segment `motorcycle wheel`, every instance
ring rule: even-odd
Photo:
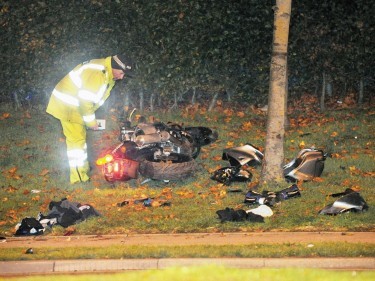
[[[170,161],[156,161],[152,159],[146,159],[142,160],[139,167],[139,171],[142,176],[153,179],[158,180],[178,180],[186,178],[192,176],[198,167],[194,159],[185,155],[176,154],[172,157],[176,160]]]

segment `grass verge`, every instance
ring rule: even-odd
[[[204,147],[197,161],[201,168],[194,177],[168,184],[156,181],[142,183],[143,178],[130,181],[110,184],[104,180],[98,168],[94,164],[96,158],[104,151],[117,145],[119,114],[115,109],[97,114],[99,118],[106,114],[107,130],[99,132],[88,132],[89,157],[93,167],[91,183],[69,185],[65,145],[59,122],[42,111],[35,110],[15,112],[9,107],[1,107],[0,178],[0,236],[13,236],[16,224],[26,217],[36,217],[39,212],[47,214],[50,201],[58,201],[65,197],[72,201],[92,204],[102,215],[66,229],[56,225],[47,235],[62,235],[69,231],[72,235],[97,234],[210,232],[263,231],[375,231],[375,219],[373,183],[375,167],[373,143],[374,121],[374,110],[369,108],[330,111],[324,114],[313,111],[296,111],[290,116],[291,125],[286,134],[285,143],[285,162],[290,161],[302,147],[314,146],[333,153],[333,158],[327,158],[322,176],[314,181],[300,184],[302,197],[284,201],[273,208],[274,215],[263,223],[237,222],[220,223],[216,211],[227,207],[247,209],[257,207],[244,204],[245,193],[259,181],[259,169],[252,170],[253,180],[249,183],[234,183],[230,186],[225,186],[210,179],[211,172],[229,164],[221,159],[223,149],[251,143],[263,149],[264,145],[266,116],[246,108],[230,109],[218,108],[209,113],[203,107],[190,111],[144,113],[148,117],[152,115],[157,119],[166,122],[171,120],[188,125],[201,125],[213,128],[219,132],[219,140],[210,146]],[[357,188],[370,207],[366,213],[349,213],[337,216],[318,216],[318,211],[335,200],[329,194],[343,191],[347,188]],[[116,203],[141,197],[161,198],[172,202],[169,207],[147,207],[137,204],[118,207]],[[281,189],[290,186],[287,182]],[[232,188],[241,192],[231,192]]]
[[[310,244],[291,243],[275,244],[262,244],[242,245],[220,246],[203,245],[193,246],[121,246],[97,247],[66,247],[62,248],[46,247],[33,248],[33,254],[26,254],[25,248],[8,248],[4,251],[0,251],[0,260],[4,261],[17,260],[50,260],[73,259],[122,259],[173,258],[217,258],[221,257],[236,258],[273,258],[296,257],[375,257],[375,248],[373,245],[364,243],[320,243]]]

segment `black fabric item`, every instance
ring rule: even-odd
[[[21,222],[20,226],[19,227],[16,231],[15,235],[18,236],[23,236],[38,235],[43,234],[44,230],[44,228],[40,223],[39,221],[34,218],[24,218]]]
[[[79,208],[82,213],[83,217],[85,220],[89,218],[89,217],[96,216],[101,216],[101,215],[95,208],[88,204],[83,205],[79,206]]]
[[[54,201],[50,202],[49,207],[50,211],[47,215],[42,217],[50,219],[55,218],[57,219],[57,224],[66,227],[80,222],[92,216],[100,216],[100,214],[91,206],[87,204],[83,205],[79,203],[75,202],[70,202],[65,198],[60,201],[56,202]]]
[[[261,216],[256,214],[250,213],[246,213],[246,211],[242,209],[239,209],[235,210],[232,208],[228,208],[228,207],[222,210],[218,210],[216,213],[221,221],[222,222],[229,221],[234,222],[247,221],[245,220],[252,222],[264,222],[264,218]]]
[[[241,209],[237,210],[232,209],[234,208],[227,208],[223,210],[218,210],[216,213],[221,221],[221,222],[230,221],[242,221],[246,219],[247,215],[245,211]]]
[[[257,222],[264,223],[264,217],[263,217],[260,215],[258,215],[250,212],[248,213],[247,214],[247,220],[253,222]]]

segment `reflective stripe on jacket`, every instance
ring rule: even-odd
[[[108,97],[115,83],[112,72],[111,63],[111,56],[104,59],[95,59],[81,64],[77,66],[58,83],[53,91],[46,111],[58,119],[74,123],[84,124],[89,127],[96,125],[95,112],[104,102]]]

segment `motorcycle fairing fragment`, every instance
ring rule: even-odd
[[[328,215],[335,215],[340,214],[346,212],[360,212],[365,211],[369,208],[366,202],[361,195],[357,192],[351,192],[338,199],[333,203],[328,205],[321,210],[320,209],[319,214]]]
[[[245,198],[244,203],[252,204],[256,204],[272,206],[279,202],[292,198],[301,196],[300,191],[297,185],[295,184],[294,184],[289,187],[279,191],[275,192],[268,191],[264,191],[261,193],[256,192],[251,190],[245,195]]]
[[[283,166],[283,172],[284,176],[288,182],[309,181],[315,177],[319,177],[322,173],[324,168],[324,162],[328,154],[314,148],[308,148],[300,151],[295,159]],[[251,144],[246,144],[246,145],[234,148],[224,149],[222,157],[223,160],[228,160],[233,167],[246,165],[253,166],[262,165],[263,153]]]
[[[285,177],[287,181],[293,182],[300,181],[309,181],[316,177],[319,177],[322,173],[324,169],[324,162],[327,156],[322,150],[318,150],[313,148],[303,149],[298,153],[297,157],[283,167],[284,178]]]
[[[231,148],[225,149],[223,151],[222,160],[227,160],[230,162],[231,166],[237,166],[239,165],[244,166],[242,165],[256,166],[261,164],[263,159],[263,154],[261,151],[251,144],[245,144],[245,145],[238,147]]]
[[[233,181],[243,182],[250,181],[252,178],[252,173],[246,170],[240,169],[240,166],[233,166],[229,167],[224,167],[217,170],[214,173],[210,178],[226,185],[230,185]]]

